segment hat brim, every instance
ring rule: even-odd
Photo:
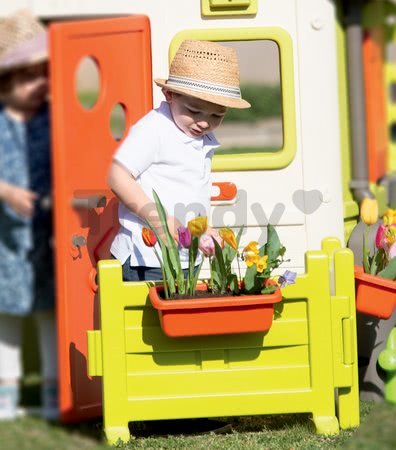
[[[10,64],[5,64],[0,61],[0,74],[2,75],[8,72],[12,72],[12,71],[20,69],[44,62],[48,61],[48,53],[45,49],[44,51],[30,58],[26,59],[22,59],[14,62]]]
[[[181,88],[167,85],[167,80],[163,79],[154,79],[154,81],[157,85],[157,86],[165,88],[173,92],[186,95],[203,100],[222,106],[230,108],[245,109],[251,107],[250,103],[243,99],[221,96],[203,92],[198,91],[190,90],[186,88]]]

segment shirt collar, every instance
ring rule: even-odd
[[[196,140],[195,138],[187,136],[183,131],[178,128],[173,119],[170,109],[169,105],[166,101],[162,101],[157,111],[163,115],[169,120],[170,120],[172,124],[172,128],[174,128],[175,133],[183,143],[190,143]],[[220,144],[212,132],[207,133],[209,134],[204,135],[203,140],[204,138],[203,146],[205,153],[209,153],[211,150],[220,146]]]

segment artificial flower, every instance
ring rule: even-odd
[[[204,234],[200,237],[199,244],[199,248],[205,256],[209,257],[214,255],[215,253],[215,245],[212,236],[208,234]]]
[[[193,219],[188,222],[188,228],[192,236],[199,237],[203,234],[204,234],[208,227],[208,220],[206,216],[198,216],[197,218]]]
[[[155,235],[153,231],[149,228],[143,227],[142,232],[142,238],[144,242],[145,245],[149,247],[153,247],[156,244],[157,240]]]
[[[235,250],[239,249],[238,248],[236,239],[235,234],[230,228],[221,228],[219,232],[220,235],[223,240]]]
[[[279,283],[281,288],[291,284],[295,284],[297,273],[292,271],[286,270],[283,275],[281,275],[278,279],[278,283]]]
[[[261,273],[266,269],[268,264],[267,265],[268,255],[263,255],[265,256],[260,257],[257,263],[256,264],[257,268],[257,272]]]
[[[259,254],[258,243],[257,241],[252,241],[244,248],[242,253],[247,255],[248,254],[254,254],[258,255]]]
[[[381,249],[388,250],[390,246],[396,242],[396,225],[386,226],[381,224],[378,228],[376,235],[375,244],[378,249]]]
[[[364,223],[368,225],[372,225],[376,223],[378,219],[378,204],[376,199],[372,199],[367,197],[363,199],[363,200],[360,207],[360,215],[361,219]]]
[[[383,219],[384,225],[390,226],[396,224],[396,209],[387,209],[387,210],[384,214]]]
[[[177,231],[178,231],[178,235],[179,241],[180,246],[184,248],[189,248],[191,244],[191,239],[192,237],[189,228],[182,226],[180,226]]]
[[[259,256],[256,254],[247,254],[245,257],[245,263],[247,267],[251,267],[253,264],[257,264],[259,260]]]

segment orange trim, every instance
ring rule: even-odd
[[[367,145],[368,151],[369,177],[370,181],[375,183],[387,173],[387,135],[386,112],[384,62],[384,36],[383,27],[376,27],[369,30],[365,33],[363,44],[363,58],[365,85],[366,112]]]
[[[236,197],[237,193],[237,188],[235,184],[231,182],[213,182],[212,185],[215,186],[219,187],[220,190],[219,195],[211,197],[211,201],[227,201],[232,200]]]

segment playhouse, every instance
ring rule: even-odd
[[[53,137],[54,198],[61,415],[65,423],[103,414],[108,441],[129,440],[128,421],[186,417],[311,412],[317,431],[328,435],[359,424],[358,376],[352,251],[345,248],[358,222],[360,201],[367,195],[375,195],[383,213],[387,206],[396,206],[396,182],[391,173],[396,169],[394,91],[396,58],[391,60],[396,10],[391,1],[351,2],[324,0],[139,0],[43,1],[34,3],[33,12],[50,24],[52,129]],[[285,267],[298,273],[297,283],[283,291],[284,302],[276,308],[273,326],[267,334],[176,340],[164,337],[147,299],[147,283],[122,283],[119,264],[109,259],[109,246],[117,228],[117,202],[106,183],[107,170],[117,145],[136,121],[161,101],[161,92],[151,81],[164,76],[179,44],[186,39],[213,40],[242,49],[250,43],[268,42],[275,48],[280,88],[282,144],[277,148],[244,146],[216,154],[213,159],[212,226],[246,227],[243,241],[255,240],[266,223],[274,223],[290,260]],[[97,98],[88,110],[76,94],[76,70],[86,57],[96,64],[99,87]],[[126,126],[120,136],[112,135],[110,117],[115,106],[122,112]],[[396,323],[395,314],[387,321],[380,321],[381,336],[387,336]],[[259,45],[254,59],[266,58]],[[11,6],[0,6],[0,13],[7,13]],[[19,1],[20,6],[31,6],[29,1]]]

